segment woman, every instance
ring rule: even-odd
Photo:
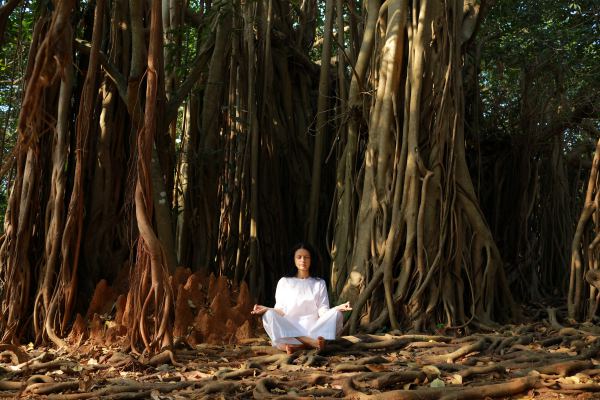
[[[251,314],[262,315],[264,328],[271,339],[273,346],[291,353],[299,349],[310,348],[324,349],[325,340],[333,340],[342,329],[343,321],[342,312],[352,310],[348,302],[330,309],[325,281],[310,276],[312,261],[316,261],[315,253],[311,246],[305,243],[300,243],[293,248],[293,256],[295,268],[291,276],[281,278],[278,283],[275,296],[276,304],[272,309],[256,303]]]

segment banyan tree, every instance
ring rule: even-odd
[[[485,216],[467,164],[466,143],[476,127],[466,121],[479,105],[472,94],[478,66],[472,54],[480,25],[490,4],[471,0],[304,0],[199,0],[99,0],[87,2],[41,0],[20,9],[35,13],[14,148],[9,158],[2,148],[3,172],[13,171],[0,251],[0,341],[63,344],[85,328],[110,331],[134,351],[152,353],[184,337],[191,343],[209,339],[207,325],[230,331],[250,324],[246,310],[252,300],[270,302],[275,284],[289,264],[287,251],[295,241],[309,240],[319,248],[324,262],[317,274],[326,278],[333,302],[351,301],[354,310],[347,322],[347,331],[393,329],[430,331],[441,328],[489,327],[518,317],[502,257]],[[575,250],[584,248],[574,243],[573,286],[582,294],[583,274]],[[584,213],[595,221],[595,180]],[[0,9],[2,19],[15,8],[12,0]],[[595,243],[581,228],[577,237]],[[574,313],[582,304],[572,300]],[[566,218],[561,231],[569,232]],[[552,154],[560,159],[558,146]]]
[[[336,295],[355,303],[356,308],[350,320],[350,329],[355,330],[360,322],[373,330],[387,324],[393,328],[431,329],[440,323],[453,328],[462,327],[471,322],[483,325],[513,317],[516,313],[505,277],[501,257],[478,204],[465,159],[463,69],[465,48],[477,27],[482,8],[474,2],[451,1],[447,2],[369,1],[363,39],[349,90],[347,118],[345,125],[346,139],[338,166],[332,248],[332,290]]]
[[[287,1],[247,2],[230,1],[193,3],[156,1],[100,1],[80,4],[60,0],[36,3],[37,19],[33,30],[13,161],[15,173],[5,220],[5,232],[0,250],[0,329],[3,343],[30,340],[65,345],[65,338],[89,324],[81,318],[105,307],[95,304],[103,298],[115,303],[107,310],[114,334],[123,336],[133,351],[155,351],[173,342],[173,327],[185,316],[204,328],[211,323],[197,305],[180,297],[198,294],[213,307],[227,307],[229,300],[217,296],[219,289],[239,294],[237,309],[230,317],[234,329],[247,319],[248,294],[246,281],[255,299],[272,298],[271,285],[286,267],[286,248],[304,237],[311,173],[314,124],[314,103],[320,68],[308,55],[315,38],[317,3],[308,1],[299,8]],[[210,273],[230,279],[230,288],[225,280],[206,280]],[[91,325],[103,327],[98,318]],[[186,335],[186,325],[177,328]]]
[[[596,145],[583,206],[577,225],[571,249],[570,278],[568,292],[568,316],[573,319],[591,321],[596,316],[600,300],[600,275],[598,267],[600,235],[598,210],[600,200],[598,171],[600,166],[600,141]],[[593,124],[587,123],[588,129],[597,135],[598,131]]]

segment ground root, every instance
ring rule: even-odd
[[[585,325],[570,326],[555,313],[551,321],[519,326],[506,326],[496,332],[459,337],[418,335],[356,335],[329,342],[324,350],[303,350],[290,355],[272,348],[265,337],[248,340],[246,345],[216,345],[204,343],[189,347],[171,349],[151,358],[132,357],[121,349],[85,343],[72,353],[50,349],[2,348],[12,353],[0,358],[0,397],[19,397],[57,399],[208,398],[246,399],[253,398],[270,398],[429,399],[519,398],[526,394],[534,398],[545,398],[588,396],[600,391],[600,368],[596,361],[600,355],[600,335],[593,333],[593,327]]]
[[[137,394],[142,394],[151,393],[155,391],[162,393],[166,393],[186,388],[195,384],[192,382],[168,383],[144,383],[132,382],[130,383],[116,384],[94,391],[69,394],[59,394],[47,396],[49,400],[69,400],[80,399],[103,398],[122,398],[131,396]]]
[[[369,395],[359,392],[354,387],[352,378],[348,378],[344,383],[344,392],[347,399],[410,400],[430,400],[438,399],[442,400],[459,399],[485,399],[491,397],[503,397],[524,392],[536,386],[539,380],[539,376],[535,374],[526,377],[513,379],[505,382],[466,388],[450,387],[436,387],[420,388],[416,390],[399,390],[391,391]]]

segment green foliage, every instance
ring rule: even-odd
[[[34,14],[28,2],[24,4],[14,10],[10,16],[7,25],[3,43],[0,48],[0,161],[2,165],[11,161],[10,156],[16,140],[16,126],[24,84],[23,77],[27,62],[28,50],[31,40],[34,22]],[[3,221],[8,197],[10,183],[8,177],[4,177],[0,182],[0,221]]]
[[[600,71],[600,29],[597,2],[590,0],[571,2],[548,0],[509,0],[495,3],[487,16],[477,39],[482,43],[480,82],[484,114],[484,131],[497,135],[527,133],[521,131],[525,108],[529,114],[541,114],[552,110],[545,119],[537,121],[543,125],[559,118],[568,118],[569,113],[582,104],[590,101],[590,94],[598,90]]]
[[[475,38],[475,45],[480,45],[479,84],[481,103],[476,103],[476,97],[468,97],[467,111],[472,113],[466,125],[474,134],[468,138],[467,149],[472,158],[472,171],[478,190],[481,207],[487,218],[506,267],[508,279],[515,295],[532,298],[550,295],[552,290],[564,288],[572,238],[581,199],[588,167],[579,168],[590,161],[596,139],[585,126],[591,121],[598,121],[600,103],[597,94],[600,84],[600,30],[597,1],[503,0],[494,3]]]

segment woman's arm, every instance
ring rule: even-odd
[[[275,295],[275,304],[273,308],[279,315],[284,316],[287,310],[286,301],[287,297],[286,296],[288,290],[285,278],[281,278],[277,284]]]
[[[277,285],[275,297],[276,301],[276,305],[272,308],[257,304],[255,304],[251,314],[259,315],[263,315],[265,313],[269,310],[273,310],[281,316],[285,316],[285,298],[284,294],[285,290],[284,285],[285,287],[285,281],[282,277],[279,281]]]
[[[318,283],[318,288],[316,302],[319,318],[323,315],[330,309],[327,290],[325,282],[319,278]]]

